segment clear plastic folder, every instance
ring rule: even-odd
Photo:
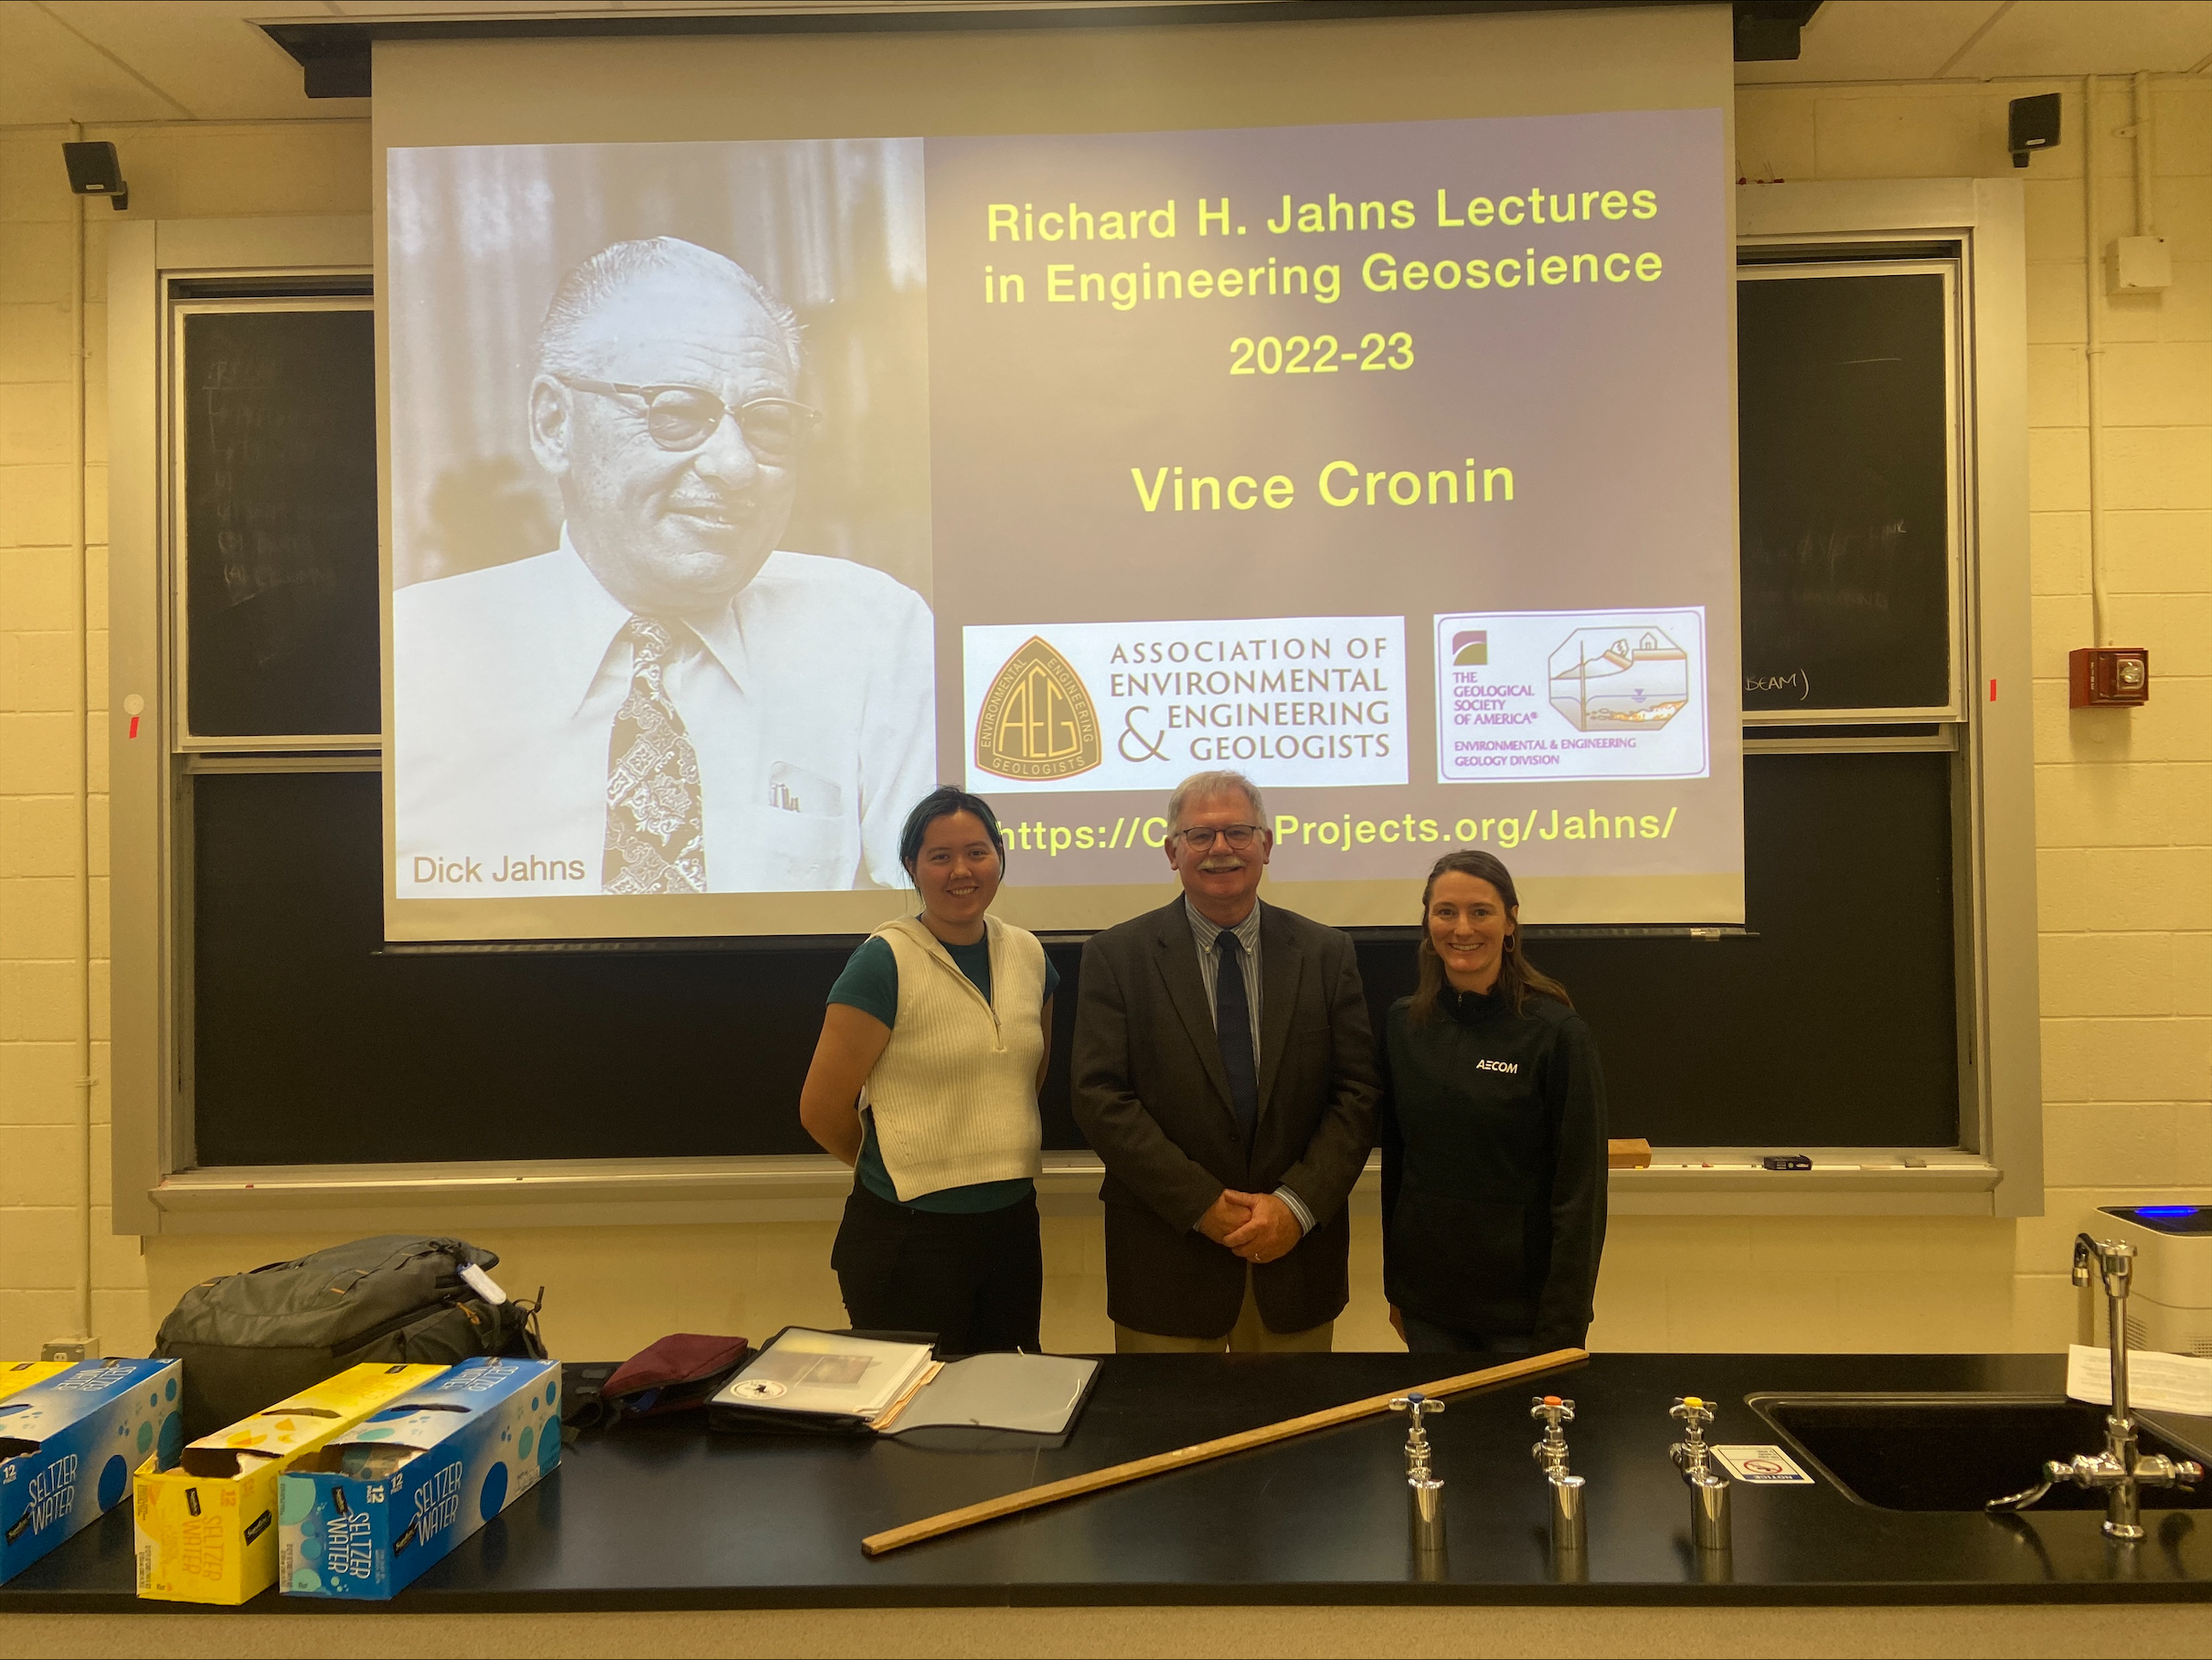
[[[949,1362],[935,1361],[931,1342],[924,1335],[876,1332],[831,1333],[788,1326],[765,1345],[710,1401],[709,1426],[732,1432],[911,1436],[907,1444],[945,1451],[1058,1443],[1069,1431],[1098,1373],[1098,1360],[1023,1353],[987,1353]]]
[[[904,1408],[877,1425],[880,1433],[898,1435],[926,1429],[984,1430],[1055,1436],[1066,1432],[1092,1381],[1100,1363],[1094,1359],[1016,1353],[986,1353],[946,1363]]]

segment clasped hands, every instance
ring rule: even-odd
[[[1290,1251],[1303,1237],[1298,1221],[1288,1207],[1272,1194],[1258,1194],[1225,1189],[1197,1221],[1197,1230],[1247,1261],[1258,1263],[1271,1262]]]

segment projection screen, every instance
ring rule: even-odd
[[[387,934],[398,941],[861,933],[909,904],[897,846],[906,812],[941,781],[986,797],[1011,846],[1001,914],[1045,931],[1107,926],[1161,900],[1167,793],[1189,772],[1231,769],[1259,785],[1274,843],[1269,897],[1335,924],[1409,923],[1437,855],[1477,846],[1507,860],[1532,922],[1721,923],[1742,920],[1728,8],[1148,28],[378,44],[375,66],[386,626]]]

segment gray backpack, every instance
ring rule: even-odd
[[[328,1249],[300,1259],[205,1282],[187,1291],[160,1328],[155,1353],[184,1362],[184,1428],[187,1440],[210,1434],[358,1363],[452,1363],[480,1356],[546,1356],[535,1328],[537,1303],[488,1303],[460,1276],[463,1264],[487,1270],[498,1262],[497,1255],[457,1240],[387,1235]]]

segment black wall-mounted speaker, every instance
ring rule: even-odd
[[[108,197],[117,210],[124,209],[128,204],[128,187],[122,177],[115,144],[106,141],[68,142],[62,145],[71,190],[78,195],[97,195]]]
[[[2027,167],[2031,152],[2058,145],[2060,142],[2061,94],[2051,93],[2011,100],[2008,108],[2008,147],[2015,168]]]

